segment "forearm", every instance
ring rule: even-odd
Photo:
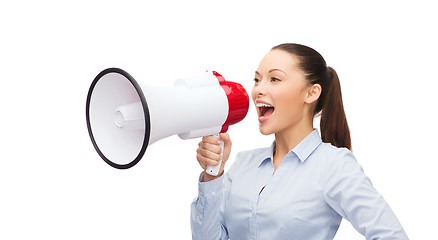
[[[192,239],[226,239],[226,231],[222,223],[222,215],[221,211],[222,201],[222,185],[223,177],[221,176],[207,182],[202,182],[202,177],[200,178],[198,196],[193,202],[191,206],[191,219]],[[208,180],[207,174],[205,176]]]

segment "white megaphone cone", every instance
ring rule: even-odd
[[[110,165],[116,168],[123,169],[130,168],[140,161],[149,145],[163,138],[176,134],[183,139],[212,135],[227,131],[229,125],[239,122],[246,116],[249,105],[249,97],[244,88],[238,83],[226,81],[221,75],[215,72],[208,72],[201,76],[177,80],[173,86],[162,86],[140,85],[126,72],[117,68],[111,68],[103,71],[94,79],[88,93],[86,107],[86,117],[88,130],[93,144],[99,155]],[[214,167],[208,166],[207,173],[217,175],[220,168],[220,164]]]

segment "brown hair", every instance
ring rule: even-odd
[[[291,43],[286,43],[273,47],[272,50],[278,49],[285,51],[297,57],[299,62],[299,68],[305,73],[306,77],[310,84],[317,84],[321,85],[322,91],[320,96],[317,101],[313,116],[315,116],[319,113],[321,113],[320,127],[322,140],[338,147],[345,147],[352,150],[350,133],[343,105],[340,83],[338,76],[335,70],[327,65],[323,57],[315,50],[309,47],[303,45]]]

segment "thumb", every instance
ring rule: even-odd
[[[228,133],[220,133],[219,136],[224,143],[224,146],[222,158],[223,162],[226,162],[228,159],[230,155],[232,146],[232,142],[230,137]]]

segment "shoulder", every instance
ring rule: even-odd
[[[263,148],[258,148],[249,150],[245,150],[238,153],[237,156],[241,158],[254,157],[252,156],[263,155],[267,155],[271,150],[271,148],[270,147],[267,147]]]
[[[345,148],[339,148],[332,145],[328,143],[322,143],[316,152],[319,156],[318,157],[318,163],[321,167],[323,172],[323,182],[326,183],[329,181],[335,181],[346,180],[351,181],[352,179],[365,178],[364,172],[362,167],[356,159],[353,153],[349,149]]]
[[[271,157],[272,153],[272,147],[267,147],[263,148],[259,148],[248,150],[242,151],[237,154],[236,157],[235,161],[233,165],[240,166],[244,165],[245,166],[253,166],[251,165],[257,166],[265,159]]]
[[[346,148],[341,148],[334,146],[329,143],[324,143],[324,142],[316,149],[315,154],[320,159],[329,164],[338,163],[340,163],[346,161],[356,161],[354,154],[348,149]]]
[[[332,145],[328,143],[321,143],[321,145],[315,150],[313,158],[314,161],[325,174],[323,175],[331,175],[335,173],[340,174],[340,173],[345,174],[349,172],[359,172],[363,171],[355,156],[349,149],[345,148],[339,148]]]

